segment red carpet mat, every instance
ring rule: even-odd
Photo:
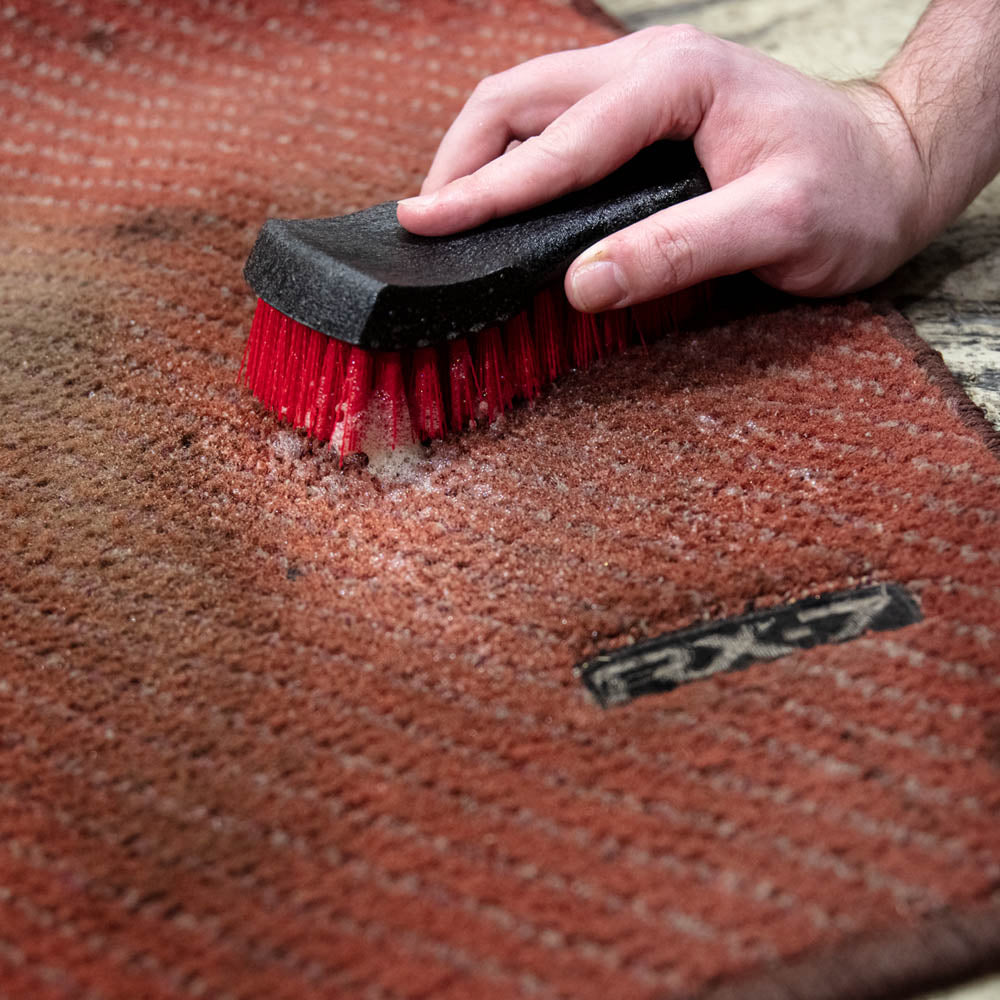
[[[753,317],[683,334],[561,382],[536,406],[397,466],[349,467],[263,414],[234,382],[253,305],[239,270],[264,216],[334,214],[413,191],[443,128],[480,75],[539,52],[608,38],[604,24],[560,2],[402,4],[12,0],[0,9],[0,519],[0,995],[6,998],[617,998],[890,996],[995,963],[1000,885],[999,462],[969,407],[901,323],[860,306],[762,309]],[[688,628],[643,676],[653,693],[612,671],[604,709],[575,667],[598,653]],[[878,621],[857,602],[888,593],[898,583],[909,618]],[[861,588],[867,596],[780,607]]]

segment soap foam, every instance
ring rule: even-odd
[[[359,415],[358,450],[368,457],[367,471],[382,480],[419,484],[426,478],[430,468],[427,458],[427,451],[416,438],[408,408],[384,393],[374,392],[363,414]],[[339,449],[345,428],[341,421],[337,426],[330,447]]]
[[[279,457],[291,461],[301,458],[306,448],[306,442],[300,433],[292,430],[281,429],[271,441],[272,452]]]

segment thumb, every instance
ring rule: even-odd
[[[803,248],[801,235],[807,227],[800,225],[807,195],[802,186],[784,177],[767,176],[770,172],[758,169],[706,194],[661,211],[606,238],[580,255],[571,265],[565,279],[566,294],[573,306],[581,311],[592,312],[644,302],[709,279],[774,263]]]

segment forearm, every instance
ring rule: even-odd
[[[909,127],[910,134],[924,168],[927,186],[927,226],[934,233],[952,221],[1000,169],[1000,0],[933,0],[897,55],[885,67],[875,81],[894,101]]]

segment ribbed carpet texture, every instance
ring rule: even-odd
[[[1000,463],[975,415],[898,318],[857,305],[762,305],[726,322],[706,323],[559,381],[535,406],[395,462],[347,463],[266,415],[235,382],[253,307],[240,268],[264,217],[338,214],[415,191],[443,130],[480,76],[536,54],[611,38],[609,22],[558,0],[487,3],[2,0],[0,19],[0,996],[8,1000],[513,998],[892,997],[1000,962],[1000,656]],[[901,585],[923,620],[772,658],[604,708],[573,667],[607,649],[690,626],[882,582]],[[735,635],[762,636],[759,613]]]

